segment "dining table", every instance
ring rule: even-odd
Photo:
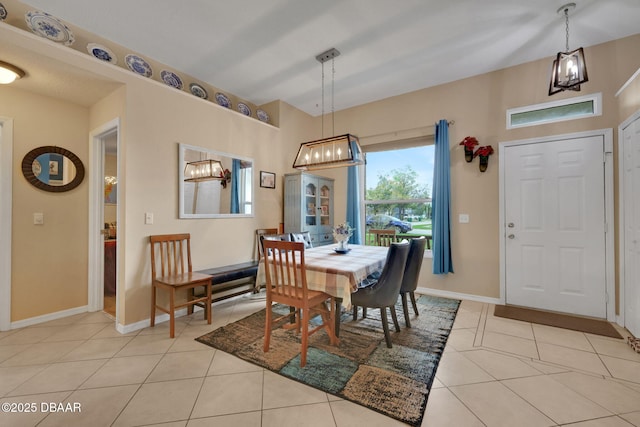
[[[304,251],[306,279],[308,289],[324,292],[335,298],[335,327],[336,335],[339,335],[340,313],[343,306],[347,309],[351,309],[351,294],[358,291],[358,285],[373,273],[383,269],[387,255],[388,247],[358,245],[350,244],[346,253],[340,253],[336,251],[338,244],[333,244],[308,248]],[[256,281],[256,286],[266,286],[266,280],[263,259],[259,263]]]

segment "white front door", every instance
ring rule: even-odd
[[[505,299],[508,304],[601,318],[607,318],[606,277],[605,171],[604,160],[605,144],[603,135],[575,137],[560,137],[503,147],[504,227],[504,265]]]
[[[622,161],[623,177],[621,184],[623,201],[624,229],[624,273],[624,312],[625,326],[635,337],[640,337],[640,117],[625,128],[622,133],[623,145],[623,157]]]

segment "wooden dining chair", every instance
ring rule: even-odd
[[[261,236],[268,235],[273,235],[278,233],[278,228],[262,228],[255,230],[256,242],[257,251],[258,255],[258,262],[264,255],[264,251],[263,249]]]
[[[208,324],[211,324],[211,293],[212,279],[210,275],[203,274],[192,271],[190,243],[190,233],[178,234],[156,235],[150,236],[151,252],[151,263],[152,285],[150,326],[154,327],[156,309],[170,315],[170,337],[175,338],[175,310],[184,307],[192,308],[196,304],[201,303],[205,305],[204,314]],[[192,292],[188,292],[187,301],[176,305],[176,292],[182,290],[191,291],[195,288],[201,286],[205,288],[204,296],[194,297]],[[157,304],[157,289],[167,290],[169,294],[169,309]]]
[[[389,247],[393,243],[397,241],[396,236],[396,229],[371,229],[370,231],[375,237],[374,241],[376,246],[380,246]]]
[[[403,308],[403,312],[405,320],[405,325],[411,329],[408,307],[407,295],[409,295],[415,315],[419,316],[415,295],[415,291],[417,287],[420,272],[423,260],[427,240],[423,235],[419,238],[415,238],[410,240],[409,252],[403,276],[400,292]]]
[[[304,243],[273,240],[264,240],[265,256],[266,296],[266,309],[264,348],[264,352],[268,352],[270,347],[270,340],[273,323],[292,315],[288,313],[273,320],[272,302],[280,303],[294,308],[295,323],[288,327],[295,327],[297,331],[301,333],[301,353],[300,366],[305,367],[306,361],[309,336],[322,329],[326,329],[331,345],[337,345],[339,341],[335,334],[335,322],[333,309],[336,305],[332,297],[325,292],[310,290],[307,286],[304,253]],[[320,313],[323,322],[316,326],[309,324],[313,313]],[[327,300],[331,300],[330,305],[326,304]]]
[[[400,289],[409,251],[409,242],[403,242],[401,243],[394,243],[390,246],[384,266],[379,278],[375,283],[369,286],[359,289],[351,295],[351,300],[353,307],[353,319],[357,320],[357,311],[358,307],[363,307],[363,316],[365,316],[364,309],[368,307],[373,308],[379,308],[387,347],[392,349],[392,344],[388,324],[387,313],[386,309],[389,308],[396,331],[399,333],[400,329],[395,309],[395,305],[398,299]]]

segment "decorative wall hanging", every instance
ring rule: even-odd
[[[475,152],[473,157],[480,156],[480,160],[479,167],[480,172],[485,172],[488,166],[488,162],[489,156],[493,154],[494,151],[491,145],[486,146],[482,146],[478,148]]]
[[[465,160],[470,163],[473,160],[474,156],[474,147],[479,144],[476,138],[475,137],[467,136],[458,144],[464,146]]]
[[[274,189],[275,187],[276,176],[275,173],[263,171],[260,171],[260,187]]]

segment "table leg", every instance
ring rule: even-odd
[[[340,327],[341,308],[342,306],[342,298],[334,298],[335,302],[335,307],[332,308],[336,311],[334,311],[335,323],[334,322],[335,328],[335,333],[336,337],[339,337]]]

